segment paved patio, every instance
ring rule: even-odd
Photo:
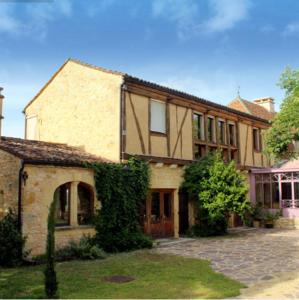
[[[244,290],[243,297],[284,298],[299,298],[299,265],[299,230],[263,229],[245,231],[240,233],[234,233],[224,237],[193,239],[182,239],[176,242],[162,243],[155,251],[162,253],[168,253],[190,257],[210,260],[213,269],[241,282],[245,283],[249,288]]]

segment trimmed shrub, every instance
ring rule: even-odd
[[[149,187],[149,181],[150,177],[148,164],[135,158],[131,158],[127,164],[94,164],[96,186],[98,198],[101,202],[102,206],[100,212],[99,210],[94,220],[97,233],[96,232],[95,240],[98,245],[107,252],[119,252],[152,247],[152,240],[143,234],[138,219],[140,206],[146,199]]]
[[[21,232],[19,231],[18,224],[17,216],[10,209],[8,213],[0,222],[0,266],[7,267],[12,267],[20,265],[27,254],[28,253],[24,253],[25,240],[22,236]]]

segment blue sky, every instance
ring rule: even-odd
[[[242,98],[251,99],[266,96],[275,97],[277,110],[284,94],[276,84],[281,73],[287,64],[298,69],[299,29],[299,1],[293,0],[110,0],[92,0],[23,1],[0,0],[0,83],[5,89],[4,116],[4,135],[24,137],[24,119],[22,111],[25,105],[38,91],[65,60],[70,57],[82,60],[89,63],[128,73],[152,81],[182,90],[225,105],[236,96],[239,85]]]

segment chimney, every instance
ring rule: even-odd
[[[253,100],[253,102],[263,107],[269,111],[269,112],[274,113],[275,113],[274,103],[274,99],[270,97],[263,97],[265,98],[260,98]]]
[[[1,141],[2,131],[2,119],[4,118],[3,115],[3,101],[4,97],[1,93],[3,89],[4,88],[0,87],[0,139]]]

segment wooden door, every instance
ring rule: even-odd
[[[173,223],[173,190],[152,190],[148,199],[146,203],[146,215],[144,219],[144,229],[145,233],[152,235],[154,237],[162,237],[173,236],[173,232],[174,228]]]

